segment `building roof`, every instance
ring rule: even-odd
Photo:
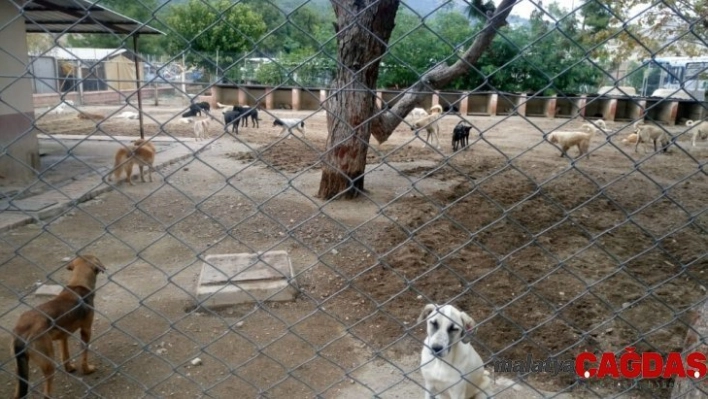
[[[94,61],[99,61],[111,57],[111,58],[126,52],[126,49],[122,48],[114,49],[92,48],[70,48],[54,47],[43,55],[50,56],[60,60],[71,60]]]
[[[11,0],[25,19],[26,33],[111,33],[124,35],[143,34],[165,34],[140,22],[116,13],[90,1],[84,0]]]

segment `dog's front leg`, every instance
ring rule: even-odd
[[[97,370],[95,366],[89,364],[88,359],[88,354],[89,344],[91,336],[91,324],[87,324],[89,325],[81,327],[82,351],[81,355],[82,359],[82,370],[84,374],[90,374]]]
[[[424,399],[436,399],[436,393],[434,390],[433,386],[431,385],[426,382],[425,385],[425,390]]]
[[[60,338],[60,342],[61,356],[62,363],[67,373],[72,373],[75,371],[75,367],[70,361],[70,356],[68,344],[68,337],[64,336],[66,337]]]

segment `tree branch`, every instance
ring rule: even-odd
[[[417,103],[425,97],[424,89],[436,89],[441,87],[468,72],[471,65],[475,64],[491,44],[498,30],[507,24],[506,20],[517,0],[502,0],[495,12],[489,19],[474,41],[461,58],[455,64],[448,66],[441,64],[423,75],[418,82],[409,87],[402,99],[398,101],[394,107],[389,110],[384,110],[382,114],[373,120],[372,133],[379,143],[385,142],[407,114],[414,108]]]

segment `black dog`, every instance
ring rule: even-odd
[[[209,112],[211,107],[209,103],[207,102],[200,102],[195,104],[203,110],[207,112]]]
[[[184,118],[193,117],[197,115],[201,116],[202,108],[199,106],[195,104],[190,104],[189,107],[189,111],[185,112],[182,116]]]
[[[242,115],[242,113],[238,111],[228,111],[223,113],[224,117],[225,125],[225,131],[229,132],[228,131],[228,125],[231,124],[232,126],[232,131],[234,134],[238,134],[238,129],[239,119]]]
[[[457,106],[453,105],[445,105],[447,106],[443,106],[443,112],[446,113],[450,113],[459,114],[459,110]]]
[[[248,127],[248,119],[250,116],[252,123],[253,127],[259,128],[258,108],[254,107],[246,107],[235,105],[232,111],[236,112],[237,111],[243,114],[242,125],[244,127]]]
[[[466,150],[469,143],[469,136],[472,126],[468,125],[463,125],[464,121],[460,121],[455,127],[453,131],[452,139],[452,143],[453,151],[457,151],[459,147],[460,148],[464,148]]]

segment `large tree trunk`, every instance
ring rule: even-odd
[[[338,49],[338,69],[326,107],[329,132],[318,196],[324,199],[358,197],[364,190],[364,176],[369,140],[372,134],[381,143],[385,142],[402,120],[425,95],[425,91],[442,87],[470,70],[491,43],[499,28],[506,24],[506,20],[516,0],[502,0],[496,11],[487,21],[485,26],[459,61],[450,66],[441,64],[424,75],[393,108],[381,111],[376,109],[376,83],[381,59],[385,52],[393,27],[400,0],[331,0],[337,19],[336,26]]]
[[[376,111],[376,86],[381,58],[385,52],[393,27],[400,0],[333,0],[332,4],[337,18],[335,25],[338,47],[338,68],[336,77],[331,86],[331,94],[326,103],[328,135],[322,175],[318,196],[324,199],[330,199],[339,196],[346,198],[356,198],[363,190],[368,145],[371,134],[371,119]]]

